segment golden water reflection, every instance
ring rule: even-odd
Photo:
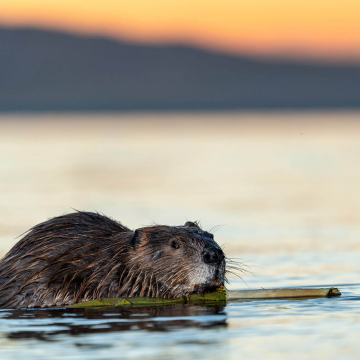
[[[2,356],[10,358],[25,356],[30,359],[67,358],[193,358],[276,358],[355,358],[359,352],[360,316],[359,312],[360,198],[360,166],[360,113],[343,112],[335,113],[274,113],[167,114],[29,115],[1,115],[0,120],[0,253],[4,254],[16,241],[16,237],[34,225],[46,219],[75,209],[102,212],[134,228],[154,222],[166,224],[182,224],[189,220],[200,220],[206,231],[218,225],[214,230],[216,240],[223,245],[228,256],[239,257],[252,273],[241,279],[231,279],[229,289],[295,286],[338,286],[343,295],[335,299],[314,299],[302,301],[267,301],[234,303],[222,308],[192,308],[160,309],[155,313],[132,314],[135,320],[123,313],[101,314],[100,318],[58,310],[0,311],[0,343]]]
[[[1,115],[0,120],[0,254],[6,252],[16,241],[16,237],[34,225],[48,218],[76,209],[101,212],[123,222],[127,226],[135,228],[154,222],[168,224],[181,224],[188,220],[200,220],[205,230],[220,225],[215,234],[217,241],[224,245],[228,255],[240,255],[245,259],[260,255],[278,256],[282,254],[309,252],[316,254],[346,252],[360,254],[360,169],[357,164],[360,157],[360,112],[299,112],[262,113],[104,114]],[[355,272],[353,263],[337,264],[336,272]],[[294,273],[305,271],[301,265],[288,263]],[[322,271],[334,271],[333,263]],[[310,271],[319,272],[314,261]]]

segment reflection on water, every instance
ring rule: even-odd
[[[226,314],[224,311],[224,306],[195,306],[173,305],[171,306],[131,307],[120,308],[116,307],[105,309],[43,309],[21,310],[10,310],[0,314],[2,320],[6,319],[11,320],[23,320],[23,325],[27,329],[22,331],[20,329],[14,332],[11,332],[6,336],[11,339],[27,339],[31,338],[46,341],[54,341],[61,335],[72,335],[99,334],[128,331],[167,332],[185,328],[187,329],[194,328],[202,329],[226,326]],[[46,329],[42,330],[45,325]]]
[[[226,313],[223,306],[200,306],[172,305],[174,306],[152,307],[96,309],[51,309],[7,310],[0,312],[0,338],[3,352],[10,356],[14,354],[28,358],[37,357],[37,349],[47,349],[44,355],[54,357],[66,355],[67,358],[75,356],[102,358],[102,354],[109,358],[122,358],[133,357],[140,352],[143,357],[148,357],[152,352],[155,358],[163,356],[170,344],[181,349],[186,349],[190,346],[221,347],[222,340],[216,341],[215,333],[221,329],[226,328]],[[117,352],[126,349],[127,353]],[[210,330],[211,336],[206,335]]]
[[[222,356],[230,359],[245,358],[280,358],[290,356],[295,359],[324,358],[355,358],[360,350],[358,339],[360,331],[360,301],[359,284],[336,284],[343,292],[342,297],[295,300],[275,300],[236,302],[223,306],[172,305],[164,306],[93,309],[50,309],[4,310],[0,311],[0,353],[9,358],[45,359],[49,358],[100,359],[129,359],[141,357],[146,359],[171,358],[198,358],[217,359]]]
[[[251,359],[270,358],[313,359],[326,358],[357,359],[360,353],[360,287],[359,283],[360,229],[360,117],[359,113],[303,113],[144,114],[7,116],[0,116],[0,253],[4,254],[16,241],[16,237],[34,225],[50,217],[77,209],[102,212],[135,228],[155,222],[169,225],[182,224],[189,220],[200,220],[206,231],[216,225],[215,238],[219,244],[224,244],[227,256],[241,258],[251,271],[243,280],[231,278],[228,287],[232,289],[294,287],[299,286],[338,287],[343,295],[339,298],[323,299],[260,301],[230,303],[225,306],[200,306],[180,305],[163,307],[107,309],[102,310],[62,309],[0,310],[0,359],[201,359]]]

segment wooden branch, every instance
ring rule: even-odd
[[[175,299],[149,298],[134,297],[120,298],[111,298],[100,300],[96,300],[72,305],[71,308],[105,307],[120,306],[146,306],[174,304],[184,304],[188,303],[193,304],[199,304],[219,302],[234,302],[244,300],[261,300],[284,299],[319,298],[317,297],[332,297],[341,295],[340,291],[336,288],[304,289],[266,289],[254,290],[226,291],[223,287],[214,292],[203,294],[195,294]]]

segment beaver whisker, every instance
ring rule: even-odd
[[[227,266],[230,267],[236,268],[239,269],[246,271],[249,271],[250,267],[251,266],[244,266],[243,264],[239,263],[231,262],[227,262]]]
[[[237,273],[230,270],[226,270],[226,275],[230,274],[235,276],[239,278],[242,278],[240,277],[242,276]]]
[[[247,283],[244,279],[242,279],[244,278],[239,275],[235,273],[229,272],[231,274],[237,277],[248,287],[249,287]]]
[[[222,225],[216,225],[211,228],[208,232],[210,233],[214,233],[220,229],[224,226],[226,225],[224,224],[220,224]]]
[[[251,267],[243,262],[241,262],[234,258],[225,257],[226,259],[226,268],[228,269],[232,269],[240,272],[245,275],[248,273],[253,274],[249,269]]]
[[[248,274],[250,272],[244,270],[235,268],[227,267],[226,272],[225,270],[226,275],[230,274],[235,276],[238,277],[244,276]]]
[[[227,268],[231,268],[236,269],[242,271],[249,271],[249,270],[245,268],[238,264],[232,263],[227,263]]]
[[[247,269],[243,269],[245,268],[230,265],[226,267],[228,268],[226,269],[230,269],[236,271],[237,271],[244,275],[251,274],[255,276],[256,276],[253,272]]]
[[[228,263],[232,263],[240,265],[245,267],[249,267],[251,266],[245,263],[246,262],[241,262],[235,258],[230,258],[226,256],[225,255],[226,260]]]

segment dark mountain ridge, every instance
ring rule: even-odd
[[[360,66],[326,65],[281,61],[259,60],[216,53],[185,46],[152,46],[138,45],[97,37],[89,37],[32,29],[12,29],[0,28],[0,111],[93,111],[116,110],[200,110],[223,109],[330,108],[360,108]]]

